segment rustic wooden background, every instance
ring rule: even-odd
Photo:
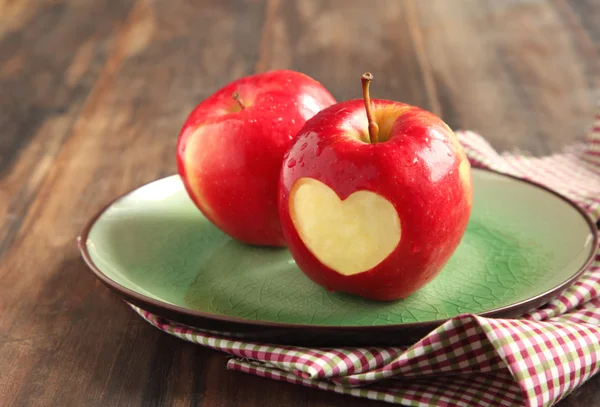
[[[339,100],[360,96],[359,75],[368,69],[374,73],[373,96],[413,103],[441,115],[452,127],[478,130],[500,150],[519,148],[537,154],[547,154],[583,138],[598,100],[600,5],[596,0],[388,0],[291,1],[275,0],[138,1],[134,0],[0,0],[0,406],[224,406],[228,405],[267,406],[384,405],[225,371],[226,356],[164,335],[140,320],[85,269],[74,241],[87,219],[110,199],[141,184],[175,172],[174,148],[179,127],[194,105],[222,85],[239,76],[275,68],[293,68],[320,80]],[[564,406],[591,406],[600,404],[600,377],[595,377],[559,405]]]

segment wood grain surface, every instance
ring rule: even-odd
[[[141,184],[175,172],[175,142],[182,122],[196,103],[236,77],[277,68],[300,70],[322,82],[340,100],[360,96],[359,74],[369,69],[375,75],[371,94],[415,104],[438,114],[453,127],[478,130],[500,150],[519,149],[545,155],[583,138],[598,102],[600,5],[596,0],[461,0],[375,0],[293,0],[147,0],[0,0],[0,405],[7,406],[374,406],[382,404],[285,384],[225,370],[226,355],[180,341],[149,327],[91,275],[80,258],[74,241],[88,219],[110,199]],[[595,377],[561,402],[561,406],[600,406],[600,377]]]

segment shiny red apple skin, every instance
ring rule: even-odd
[[[386,106],[392,111],[399,108],[403,111],[393,123],[388,141],[371,144],[349,137],[348,127],[368,134],[364,100],[358,99],[339,103],[324,110],[308,121],[295,140],[283,164],[280,181],[279,210],[283,229],[290,251],[298,266],[310,279],[332,291],[347,292],[371,299],[384,301],[405,298],[432,280],[443,268],[461,241],[470,216],[472,197],[470,165],[455,135],[448,126],[432,113],[400,103],[375,99],[370,100],[376,109]],[[297,179],[308,177],[324,182],[343,200],[356,191],[368,190],[383,196],[394,205],[401,223],[401,239],[395,249],[379,264],[367,271],[349,276],[344,276],[321,263],[305,245],[294,226],[290,213],[290,191]]]
[[[189,195],[198,208],[211,222],[228,235],[244,243],[265,246],[285,246],[277,210],[278,180],[283,157],[292,140],[308,119],[322,109],[335,103],[333,96],[317,81],[304,74],[288,70],[277,70],[238,79],[220,89],[197,105],[182,127],[177,144],[177,159],[178,171]],[[236,91],[246,107],[242,110],[232,96]]]

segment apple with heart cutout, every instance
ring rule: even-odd
[[[331,291],[345,292],[376,300],[389,301],[407,297],[432,280],[442,269],[458,246],[467,227],[472,205],[471,167],[456,135],[439,117],[417,107],[390,100],[369,99],[369,86],[372,75],[367,73],[362,76],[363,98],[341,102],[324,109],[308,121],[296,137],[283,162],[279,187],[279,212],[283,230],[290,251],[299,268],[313,281]]]
[[[277,212],[278,181],[284,154],[290,146],[293,138],[307,121],[321,110],[335,103],[334,97],[317,81],[302,73],[289,70],[277,70],[240,78],[226,85],[197,105],[189,115],[180,132],[177,143],[177,161],[178,171],[188,194],[197,207],[214,225],[233,238],[247,244],[266,246],[286,246]]]

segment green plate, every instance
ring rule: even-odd
[[[244,338],[282,343],[331,345],[384,344],[408,344],[447,319],[463,313],[502,317],[515,316],[541,305],[579,276],[592,259],[597,243],[596,227],[584,213],[571,203],[545,188],[492,171],[473,169],[474,195],[472,216],[461,244],[443,271],[428,285],[406,299],[392,302],[378,302],[340,293],[331,293],[310,281],[297,267],[286,249],[262,248],[240,244],[218,230],[202,216],[189,199],[178,176],[171,176],[143,186],[117,199],[92,219],[78,240],[82,255],[95,275],[130,302],[161,316],[199,328],[222,331]]]

